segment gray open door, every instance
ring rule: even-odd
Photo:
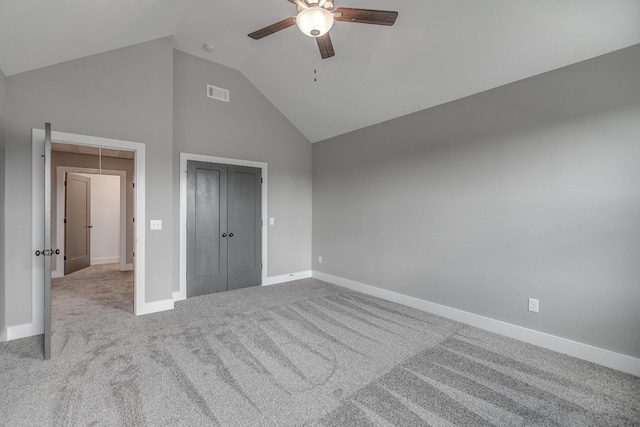
[[[65,275],[82,269],[90,266],[91,230],[92,227],[90,222],[91,214],[90,210],[91,196],[91,179],[81,175],[67,173],[65,180],[65,260],[64,265]]]
[[[54,251],[51,245],[51,146],[51,124],[46,122],[45,127],[44,162],[44,249],[41,251],[44,259],[44,355],[45,359],[51,359],[51,261]]]

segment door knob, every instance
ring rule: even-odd
[[[223,237],[227,237],[227,233],[223,233],[222,236]]]
[[[233,237],[233,233],[229,233],[229,237]]]

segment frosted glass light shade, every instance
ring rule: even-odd
[[[299,12],[296,18],[296,24],[303,33],[311,37],[318,37],[327,33],[333,24],[334,18],[330,12],[323,8],[315,6],[304,9]]]

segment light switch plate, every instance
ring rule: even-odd
[[[150,230],[162,230],[162,220],[150,220]]]
[[[272,216],[269,220],[269,224],[272,225],[276,224],[275,223],[275,218],[273,217]]]

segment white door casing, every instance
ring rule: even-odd
[[[56,248],[60,249],[61,253],[65,254],[64,231],[64,176],[66,172],[93,174],[114,175],[120,177],[120,271],[124,271],[133,270],[133,263],[127,263],[126,240],[126,228],[127,224],[126,213],[126,171],[120,170],[113,170],[85,168],[81,167],[59,166],[56,168],[57,180],[56,185],[57,189],[56,222],[55,226],[57,230]],[[52,272],[52,278],[64,277],[64,261],[63,256],[57,256],[56,261],[55,268]]]
[[[136,185],[135,200],[136,223],[145,224],[145,147],[143,143],[59,132],[52,132],[52,142],[127,150],[135,152],[135,174],[134,181]],[[43,246],[43,188],[40,184],[43,180],[43,172],[41,167],[41,156],[44,151],[44,129],[32,129],[32,172],[33,176],[32,199],[32,225],[33,251]],[[154,307],[150,307],[145,301],[145,227],[137,226],[134,232],[134,245],[135,249],[134,268],[134,314],[139,315],[157,311]],[[32,265],[32,324],[27,328],[22,328],[20,336],[14,338],[40,334],[43,330],[44,313],[42,308],[44,299],[42,282],[43,272],[43,267],[33,260]]]

